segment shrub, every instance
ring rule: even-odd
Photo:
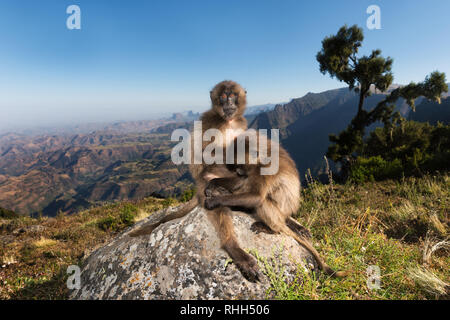
[[[177,200],[176,199],[172,197],[167,197],[169,198],[165,198],[162,203],[163,207],[167,207],[175,205],[177,202]]]
[[[358,157],[356,162],[351,168],[349,177],[351,181],[356,183],[360,183],[368,181],[377,181],[389,178],[400,178],[403,173],[403,168],[400,160],[396,159],[392,161],[388,161],[384,160],[381,156],[377,156],[368,158]]]
[[[196,192],[196,189],[194,188],[190,188],[186,190],[185,190],[181,196],[180,197],[180,201],[183,202],[187,202],[192,199]]]
[[[134,223],[134,219],[137,213],[137,207],[131,204],[125,204],[123,208],[121,210],[119,218],[121,224],[128,226],[132,225]]]
[[[115,218],[111,215],[101,219],[97,222],[97,226],[101,229],[105,231],[115,229],[117,222]]]
[[[134,224],[134,220],[137,213],[137,207],[131,204],[126,203],[120,210],[118,215],[110,214],[106,217],[102,219],[97,222],[97,226],[101,229],[105,231],[117,231]]]
[[[411,121],[406,121],[390,129],[384,128],[376,128],[370,135],[364,144],[363,151],[356,161],[351,167],[349,176],[352,181],[358,182],[397,178],[404,176],[418,175],[429,172],[440,171],[444,172],[450,170],[450,126],[439,123],[435,126],[426,123],[422,123]]]
[[[9,219],[17,218],[19,216],[16,213],[10,210],[0,207],[0,218],[4,218]]]

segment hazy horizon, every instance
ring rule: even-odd
[[[364,30],[365,37],[361,55],[380,47],[383,55],[394,57],[394,82],[404,84],[413,81],[422,81],[429,72],[436,70],[450,74],[449,43],[445,40],[450,31],[449,2],[429,3],[418,1],[362,1],[302,3],[298,1],[228,1],[225,9],[220,2],[203,1],[195,2],[159,2],[137,1],[128,4],[118,1],[81,1],[51,0],[38,2],[4,0],[0,5],[0,33],[3,49],[0,54],[0,132],[30,127],[75,125],[85,123],[142,120],[182,111],[202,111],[209,106],[209,91],[219,80],[232,79],[239,82],[248,90],[248,106],[283,102],[300,97],[309,92],[319,92],[344,86],[344,84],[321,74],[315,56],[324,37],[335,33],[343,25],[359,24]],[[370,30],[366,27],[367,7],[376,3],[381,9],[381,30]],[[81,30],[68,30],[66,8],[74,3],[81,8]]]
[[[16,133],[26,131],[31,131],[41,129],[47,129],[51,130],[56,129],[72,128],[85,125],[96,125],[109,124],[121,122],[128,122],[163,119],[171,117],[175,113],[185,113],[190,111],[195,112],[202,112],[208,109],[210,105],[201,107],[197,110],[188,107],[186,108],[181,108],[172,112],[163,111],[159,113],[148,113],[140,116],[136,115],[122,115],[118,118],[114,118],[114,115],[110,114],[103,118],[95,118],[97,117],[89,118],[75,119],[71,118],[64,121],[54,122],[54,121],[35,123],[26,123],[22,122],[19,124],[8,127],[4,126],[5,127],[0,126],[0,134],[11,133]],[[281,101],[275,103],[271,102],[255,105],[248,105],[247,108],[258,107],[264,105],[269,105],[284,104],[288,101]]]

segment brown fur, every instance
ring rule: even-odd
[[[246,92],[238,83],[231,81],[222,81],[214,87],[210,94],[212,104],[212,108],[201,115],[200,119],[202,122],[202,136],[205,131],[211,128],[219,129],[225,137],[226,129],[241,130],[246,130],[247,126],[247,122],[243,115],[246,107]],[[207,211],[208,216],[215,228],[221,241],[222,248],[227,252],[244,275],[251,280],[257,279],[257,267],[255,259],[241,249],[237,242],[233,227],[230,208],[222,207]],[[149,234],[160,224],[174,219],[183,217],[199,204],[203,206],[205,199],[204,195],[206,186],[209,181],[214,178],[225,177],[232,175],[230,171],[226,169],[225,165],[209,165],[203,163],[199,164],[191,164],[189,168],[192,176],[195,181],[197,192],[195,197],[179,210],[166,216],[160,221],[151,225],[145,226],[131,233],[131,237]],[[233,93],[237,96],[237,100],[235,104],[226,106],[221,102],[220,97],[225,92],[229,92]],[[224,113],[225,106],[230,109],[235,111],[231,113]],[[202,142],[202,150],[211,142]],[[223,147],[226,148],[228,140],[221,142]]]
[[[246,107],[246,92],[238,83],[227,80],[217,84],[210,93],[212,108],[201,115],[200,120],[202,123],[202,134],[209,129],[218,129],[225,136],[226,129],[241,130],[247,130],[247,121],[243,115]],[[238,97],[237,109],[232,118],[225,118],[222,105],[219,99],[220,96],[224,90],[230,90],[236,92]],[[194,164],[192,160],[190,167],[190,172],[197,185],[199,181],[204,180],[205,176],[218,169],[218,165]],[[208,141],[203,141],[202,146],[202,152],[210,142]],[[222,141],[223,147],[226,147],[226,141]],[[193,134],[191,138],[195,138]]]
[[[235,173],[234,177],[218,178],[210,181],[205,191],[206,198],[205,207],[209,209],[224,207],[236,207],[253,208],[258,218],[273,231],[277,233],[284,233],[292,237],[315,257],[320,267],[326,274],[334,276],[345,276],[346,272],[335,272],[325,263],[308,239],[309,232],[290,216],[299,209],[300,202],[300,184],[299,175],[294,162],[285,149],[279,146],[279,169],[277,173],[272,175],[261,175],[260,170],[263,166],[259,160],[257,164],[249,164],[248,143],[246,149],[246,164],[240,165],[229,165],[228,168]],[[270,141],[268,141],[269,153],[270,155]]]

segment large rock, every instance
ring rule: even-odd
[[[183,218],[166,223],[155,229],[151,235],[131,238],[127,234],[143,225],[158,220],[165,212],[156,213],[123,233],[107,245],[93,252],[84,263],[81,275],[81,288],[72,292],[72,299],[243,299],[259,299],[270,298],[270,280],[264,275],[260,281],[255,283],[247,281],[230,261],[225,251],[221,249],[218,237],[204,210],[197,208]],[[233,221],[239,242],[243,248],[258,256],[262,273],[268,272],[267,265],[272,266],[274,271],[287,281],[292,280],[299,267],[308,270],[316,268],[315,262],[307,251],[288,236],[254,232],[249,229],[254,222],[253,216],[235,211]],[[266,259],[268,264],[260,263]]]

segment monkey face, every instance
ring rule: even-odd
[[[230,90],[226,90],[221,94],[220,98],[220,102],[222,107],[224,119],[231,119],[234,115],[236,112],[238,108],[237,103],[238,105],[238,95]]]
[[[231,120],[237,116],[243,114],[246,104],[246,91],[238,84],[232,81],[223,81],[215,86],[211,93],[210,92],[213,108],[223,119],[227,120]]]
[[[228,170],[229,170],[236,173],[238,177],[247,177],[250,170],[248,165],[236,164],[227,164],[226,166]]]

